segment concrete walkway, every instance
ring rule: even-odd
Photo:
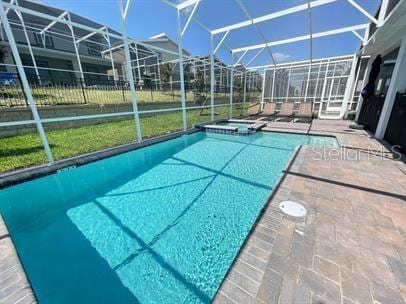
[[[349,122],[316,120],[311,124],[269,123],[266,130],[289,131],[335,135],[345,149],[337,150],[333,153],[309,147],[300,149],[297,155],[253,230],[215,297],[214,303],[304,303],[323,304],[336,303],[347,304],[362,303],[389,304],[406,303],[406,165],[400,161],[394,161],[392,155],[364,131],[349,129]],[[292,200],[302,203],[307,209],[307,217],[299,219],[283,215],[277,207],[282,200]]]

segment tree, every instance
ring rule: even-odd
[[[199,105],[205,104],[204,103],[206,98],[205,89],[205,84],[204,75],[203,71],[199,68],[197,68],[196,71],[196,75],[192,82],[192,86],[195,98],[195,103]]]
[[[142,74],[142,79],[144,80],[144,84],[145,88],[150,89],[152,89],[152,77],[150,75],[146,74]]]
[[[170,63],[163,63],[160,68],[160,80],[164,87],[170,82],[172,74],[173,65]]]
[[[234,93],[235,101],[236,103],[240,103],[243,102],[244,90],[244,85],[242,80],[238,77],[239,78],[235,79],[234,88]]]

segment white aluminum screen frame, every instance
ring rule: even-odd
[[[280,45],[305,40],[310,40],[310,49],[312,49],[311,42],[315,38],[335,35],[346,32],[351,32],[361,40],[362,36],[356,31],[366,28],[366,24],[358,25],[325,31],[320,33],[312,33],[310,18],[309,35],[284,39],[268,43],[256,24],[298,12],[308,10],[311,17],[311,9],[318,6],[327,5],[336,1],[334,0],[320,0],[310,1],[306,4],[293,7],[254,18],[253,19],[240,0],[235,0],[247,17],[246,21],[216,29],[210,29],[194,16],[200,2],[206,0],[187,0],[178,4],[165,0],[160,0],[178,10],[178,27],[179,31],[178,40],[178,53],[174,52],[179,56],[179,64],[183,66],[184,57],[181,40],[191,22],[194,22],[210,33],[212,43],[210,57],[211,81],[211,106],[202,106],[198,108],[211,108],[211,119],[214,120],[214,108],[221,105],[214,105],[213,99],[215,86],[214,68],[215,64],[214,55],[222,44],[234,53],[243,52],[244,56],[240,56],[234,64],[234,55],[230,68],[233,74],[235,64],[241,64],[245,70],[244,75],[254,70],[259,70],[268,66],[248,67],[265,49],[269,52],[272,65],[276,67],[276,63],[273,58],[271,47],[275,45]],[[76,39],[72,29],[72,36],[75,46],[94,35],[99,34],[106,38],[109,48],[104,52],[111,52],[113,48],[108,39],[112,38],[124,41],[128,79],[130,83],[133,111],[122,113],[95,115],[86,115],[79,117],[68,117],[48,119],[41,119],[36,109],[34,98],[32,98],[30,105],[34,117],[34,121],[12,122],[2,122],[0,126],[10,126],[20,124],[30,124],[35,123],[43,141],[44,148],[47,153],[49,162],[53,161],[52,153],[49,147],[42,124],[48,122],[107,117],[124,114],[133,114],[135,120],[137,139],[142,142],[139,114],[146,113],[157,113],[182,110],[183,130],[186,130],[186,110],[196,107],[186,107],[185,87],[182,68],[180,68],[181,80],[182,108],[177,108],[146,111],[138,111],[134,82],[131,66],[131,59],[129,55],[129,44],[134,43],[159,52],[169,52],[165,50],[127,37],[125,25],[125,21],[128,17],[132,0],[127,0],[123,7],[122,0],[118,0],[122,29],[122,34],[111,33],[105,27],[95,28],[72,21],[68,12],[64,12],[58,16],[50,15],[19,6],[16,0],[9,2],[1,2],[2,21],[4,24],[8,23],[7,12],[11,9],[20,14],[27,14],[39,17],[51,21],[42,31],[45,34],[56,23],[66,24],[70,29],[77,28],[89,32],[84,36]],[[264,41],[262,45],[249,46],[233,49],[226,42],[227,35],[231,32],[249,26],[254,26]],[[351,5],[380,27],[387,21],[380,15],[378,21],[353,0],[347,0]],[[248,65],[243,63],[243,58],[247,51],[259,49],[248,61]],[[16,65],[21,75],[26,79],[24,69],[21,60],[17,60]],[[188,16],[186,24],[182,29],[180,25],[180,14]],[[233,105],[233,86],[230,85],[230,112]],[[214,48],[214,37],[218,34],[223,34],[218,44]],[[16,41],[8,36],[10,47],[17,49]],[[27,96],[32,96],[31,90],[27,83],[24,87]],[[76,49],[77,57],[81,76],[83,77],[80,61],[80,57]],[[35,63],[35,58],[32,53],[34,67],[40,81],[38,68]],[[193,6],[190,14],[185,13],[185,9]],[[245,88],[247,80],[246,76],[242,76]],[[366,43],[367,33],[362,40]],[[7,34],[13,36],[11,29]],[[112,60],[113,74],[115,70]],[[312,54],[309,60],[313,61]],[[265,82],[265,76],[261,80]],[[232,82],[234,77],[230,77]]]

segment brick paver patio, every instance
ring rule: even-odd
[[[1,216],[0,217],[0,304],[21,304],[36,303],[36,301],[24,271],[20,263],[7,229]]]
[[[267,206],[216,295],[214,303],[305,303],[322,304],[337,303],[348,304],[361,303],[389,304],[406,303],[406,172],[404,163],[392,160],[392,153],[385,153],[380,157],[381,145],[364,131],[349,129],[348,121],[325,121],[315,120],[312,125],[285,123],[269,123],[267,130],[294,131],[335,135],[346,149],[320,160],[323,151],[302,147]],[[277,207],[282,200],[292,200],[302,203],[307,209],[307,217],[298,219],[283,215]],[[360,160],[353,160],[357,156]]]

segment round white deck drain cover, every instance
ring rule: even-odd
[[[307,212],[303,205],[300,204],[292,201],[284,201],[279,204],[279,207],[285,214],[296,217],[301,217],[305,216]]]

